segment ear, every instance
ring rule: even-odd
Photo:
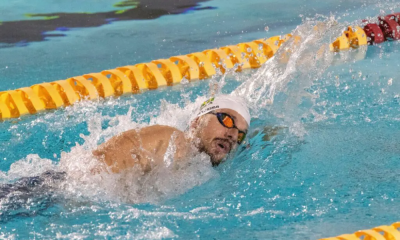
[[[190,124],[190,128],[195,129],[199,126],[200,122],[200,117],[196,117]]]

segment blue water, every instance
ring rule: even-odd
[[[248,140],[250,148],[241,148],[225,163],[215,169],[201,164],[201,159],[193,159],[198,169],[190,168],[176,176],[169,175],[168,169],[157,172],[144,183],[131,176],[132,182],[123,182],[121,178],[109,177],[106,181],[86,176],[65,185],[52,185],[0,199],[0,236],[7,239],[46,238],[188,239],[318,239],[399,221],[398,196],[400,150],[398,140],[400,125],[399,42],[386,42],[378,46],[370,46],[367,51],[352,51],[334,55],[328,53],[314,63],[313,57],[322,44],[331,42],[346,25],[360,19],[400,10],[395,2],[358,1],[346,2],[329,1],[317,4],[304,1],[221,1],[200,2],[214,9],[187,12],[151,20],[120,21],[98,27],[70,29],[64,37],[53,37],[43,42],[29,42],[27,46],[0,48],[1,89],[6,90],[145,61],[292,32],[312,41],[302,42],[286,64],[274,58],[260,69],[146,92],[141,94],[78,104],[67,108],[2,122],[0,126],[0,184],[13,183],[22,177],[37,176],[48,170],[64,169],[59,160],[66,162],[67,168],[85,169],[87,154],[97,144],[121,131],[150,124],[168,124],[183,130],[196,101],[209,95],[209,82],[221,84],[223,94],[234,91],[248,97],[253,117]],[[109,4],[93,2],[86,5],[60,3],[47,8],[50,3],[44,0],[41,5],[32,6],[21,2],[6,3],[0,10],[7,13],[1,21],[27,20],[22,13],[40,13],[90,11],[97,12],[118,9]],[[321,38],[306,30],[314,23],[304,17],[315,17],[316,13],[329,17],[331,13],[339,24],[327,28]],[[317,18],[327,24],[333,23],[323,17]],[[272,126],[277,134],[269,134]],[[364,56],[356,61],[355,55]]]

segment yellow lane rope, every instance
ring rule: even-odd
[[[218,68],[223,74],[228,69],[235,68],[235,72],[251,68],[258,68],[276,53],[281,44],[291,38],[291,33],[283,36],[276,36],[266,39],[261,39],[250,42],[227,46],[217,49],[212,49],[185,55],[175,56],[165,59],[154,60],[148,63],[141,63],[130,66],[125,66],[103,71],[99,73],[92,73],[47,83],[36,84],[30,87],[24,87],[19,89],[0,92],[0,119],[16,118],[28,114],[33,114],[49,109],[54,109],[71,105],[84,99],[90,100],[140,92],[150,89],[155,89],[161,86],[169,86],[180,83],[183,78],[190,81],[208,78],[216,74]],[[354,31],[350,28],[330,46],[332,51],[336,51],[367,44],[367,38],[363,29],[356,27]]]
[[[319,239],[322,240],[400,240],[400,234],[399,230],[400,226],[400,222],[396,222],[391,225],[387,226],[385,225],[376,227],[372,229],[358,231],[352,234],[345,234],[335,237]]]

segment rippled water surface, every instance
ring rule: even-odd
[[[289,41],[260,69],[218,76],[206,81],[198,81],[114,99],[78,103],[67,108],[2,122],[0,130],[0,238],[13,239],[40,238],[192,239],[317,239],[399,221],[398,201],[399,169],[400,100],[399,69],[400,61],[399,42],[390,42],[335,54],[323,49],[350,24],[362,24],[358,20],[400,10],[398,3],[389,1],[353,1],[314,3],[306,1],[191,1],[194,7],[148,20],[126,19],[122,21],[110,20],[106,25],[58,28],[65,36],[46,37],[44,41],[26,41],[22,44],[3,44],[0,50],[0,89],[6,90],[130,64],[242,42],[289,32],[302,38],[300,42]],[[209,167],[207,156],[199,155],[190,159],[191,165],[184,165],[178,173],[162,165],[148,176],[141,176],[136,169],[120,175],[92,175],[87,172],[96,163],[91,154],[92,149],[119,132],[154,124],[171,125],[184,131],[194,110],[210,93],[210,84],[218,84],[222,93],[232,93],[246,98],[252,112],[252,124],[246,146],[240,149],[223,164],[216,168]],[[43,14],[91,12],[111,12],[130,8],[113,6],[117,2],[101,3],[52,3],[46,0],[35,6],[16,1],[4,4],[0,9],[4,22],[28,21],[32,18],[22,14]],[[63,176],[47,177],[51,172],[68,171],[75,177],[62,180]],[[150,0],[141,3],[158,3]],[[320,28],[312,30],[317,23]]]

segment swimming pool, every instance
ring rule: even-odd
[[[313,43],[304,42],[291,57],[287,66],[274,59],[259,70],[230,75],[114,99],[80,103],[65,109],[3,122],[0,126],[1,182],[10,183],[21,177],[38,175],[48,170],[58,170],[60,158],[66,160],[69,168],[86,168],[82,162],[87,161],[89,149],[114,134],[134,127],[157,123],[171,125],[183,129],[197,98],[204,98],[209,92],[210,80],[223,85],[223,92],[235,91],[247,97],[252,108],[253,117],[248,149],[240,149],[232,159],[216,169],[203,165],[201,159],[194,159],[195,167],[177,176],[169,175],[168,169],[162,169],[149,178],[138,180],[131,176],[132,182],[122,182],[117,178],[109,179],[108,184],[93,178],[84,178],[61,187],[1,200],[1,236],[7,238],[124,238],[147,239],[173,238],[230,239],[315,239],[398,221],[396,182],[400,181],[397,175],[399,150],[396,140],[399,130],[398,59],[398,42],[389,42],[368,48],[365,59],[352,62],[354,51],[326,56],[315,61],[311,57],[323,43],[330,43],[348,22],[378,15],[381,9],[387,13],[400,9],[392,2],[355,2],[338,4],[334,1],[318,4],[303,2],[292,3],[279,1],[207,1],[180,13],[151,20],[116,21],[96,27],[61,29],[66,36],[52,36],[43,41],[4,46],[0,51],[2,91],[129,64],[290,32],[294,29]],[[313,20],[302,22],[299,15],[312,16],[317,13],[329,16],[333,11],[339,24],[324,30],[322,37],[309,33]],[[90,2],[85,6],[74,4],[58,7],[67,12],[93,11],[105,12],[120,8],[111,7],[114,2],[106,6]],[[61,9],[47,9],[49,2],[44,1],[22,13],[55,13]],[[266,136],[266,126],[276,127],[278,134],[272,137]],[[16,13],[0,20],[7,21],[22,20]],[[4,7],[4,12],[18,8],[18,2]],[[328,25],[332,22],[323,17],[317,17]]]

